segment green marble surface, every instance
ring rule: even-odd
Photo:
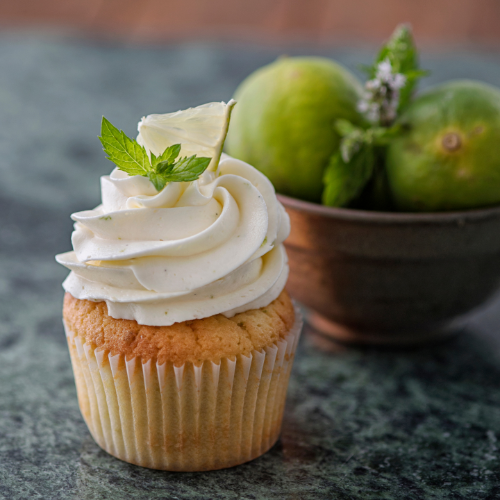
[[[96,206],[99,201],[99,176],[110,171],[96,138],[102,114],[131,134],[142,114],[166,112],[214,100],[228,100],[242,77],[282,53],[320,53],[337,58],[351,68],[369,60],[369,50],[322,49],[197,44],[145,47],[93,43],[86,41],[3,34],[0,38],[0,215],[0,498],[11,499],[387,499],[500,499],[499,441],[500,435],[500,303],[497,299],[469,319],[460,335],[448,342],[411,351],[385,351],[327,347],[309,330],[304,331],[291,380],[281,439],[269,453],[250,463],[231,469],[206,473],[170,473],[143,469],[117,460],[100,450],[89,435],[80,414],[61,321],[62,281],[67,273],[53,261],[53,254],[70,249],[71,212]],[[500,86],[500,54],[463,51],[423,55],[424,66],[434,71],[428,83],[459,77],[475,77]]]

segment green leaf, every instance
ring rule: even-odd
[[[365,145],[382,146],[388,144],[392,138],[398,135],[401,130],[401,126],[399,124],[388,127],[380,127],[374,126],[370,127],[365,130],[352,124],[346,120],[336,120],[335,127],[341,136],[340,147],[340,152],[344,162],[349,163],[353,156]]]
[[[393,72],[403,74],[406,78],[406,84],[400,91],[400,95],[398,111],[401,111],[409,102],[420,78],[429,74],[430,72],[419,70],[418,51],[412,35],[411,26],[406,24],[402,24],[397,26],[389,40],[380,50],[373,65],[362,68],[368,75],[370,79],[375,78],[378,64],[387,59],[391,64]]]
[[[212,158],[192,156],[188,158],[183,158],[174,163],[181,151],[181,144],[176,144],[169,147],[157,158],[152,152],[150,160],[144,147],[138,144],[136,140],[131,139],[111,124],[104,116],[102,122],[100,140],[109,159],[121,170],[132,176],[140,175],[148,178],[158,191],[162,190],[168,182],[188,182],[196,180],[207,168]]]
[[[325,171],[324,178],[325,187],[323,192],[322,201],[325,206],[345,207],[360,194],[362,190],[369,180],[373,172],[375,160],[373,148],[371,145],[364,143],[347,164],[344,160],[339,152],[333,155]]]
[[[164,163],[165,162],[170,163],[174,163],[175,160],[179,155],[181,148],[181,144],[174,144],[166,149],[159,157],[155,157],[152,153],[151,156],[151,161],[153,168],[160,163]]]
[[[171,163],[167,160],[156,164],[152,171],[146,175],[158,191],[161,191],[168,182],[187,182],[196,180],[206,169],[210,162],[211,158],[197,157],[194,155],[188,158],[183,158],[176,163]],[[180,150],[180,146],[179,148],[170,153],[170,158],[175,158]]]
[[[412,34],[410,25],[401,24],[396,28],[388,42],[381,50],[376,60],[377,64],[386,59],[390,61],[394,73],[402,73],[406,78],[406,84],[400,91],[400,97],[398,111],[401,111],[409,102],[419,79],[427,73],[419,70],[418,53]]]
[[[157,168],[159,173],[169,182],[187,182],[196,180],[207,168],[212,158],[198,157],[194,155],[188,158],[183,158],[173,165],[166,162],[159,163]]]
[[[339,119],[335,121],[334,126],[336,130],[342,138],[343,137],[349,135],[357,131],[362,129],[354,125],[349,121],[345,119]]]
[[[155,172],[162,175],[167,175],[171,173],[174,168],[175,164],[176,163],[170,163],[166,161],[165,162],[161,162],[155,166]]]
[[[396,124],[389,127],[372,127],[366,130],[365,135],[365,142],[372,145],[379,146],[383,146],[388,145],[393,138],[397,136],[401,132],[402,128],[401,124]]]
[[[360,150],[362,146],[366,141],[366,136],[364,131],[354,131],[354,132],[346,136],[341,140],[340,147],[340,151],[342,158],[344,162],[349,163],[355,154]]]
[[[115,127],[103,116],[102,120],[100,140],[103,146],[104,151],[108,155],[107,159],[114,163],[119,169],[131,175],[147,175],[147,172],[151,170],[151,165],[148,156],[144,147],[139,145],[136,141],[127,137],[124,132],[119,130]]]
[[[147,175],[148,178],[152,183],[159,193],[163,188],[164,188],[167,182],[165,178],[162,175],[152,171],[149,171]]]
[[[388,59],[391,63],[394,72],[403,74],[418,69],[418,53],[413,38],[410,25],[402,24],[397,26],[388,42],[381,49],[376,59],[376,64]]]
[[[360,148],[363,142],[365,142],[365,131],[361,128],[357,127],[347,120],[343,119],[335,120],[334,126],[341,137],[340,146],[340,152],[344,161],[348,163],[352,157]]]
[[[406,72],[405,75],[408,79],[417,79],[424,76],[428,76],[431,72],[428,70],[424,70],[416,69],[418,70],[414,70]]]

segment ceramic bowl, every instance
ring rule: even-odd
[[[423,342],[448,334],[458,319],[483,303],[498,290],[500,283],[500,207],[445,213],[386,213],[327,207],[280,195],[280,199],[291,218],[291,233],[285,244],[290,262],[290,276],[287,287],[293,296],[308,308],[307,321],[316,329],[338,340],[366,344],[407,344]]]

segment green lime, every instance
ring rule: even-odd
[[[390,144],[387,155],[387,178],[392,197],[397,209],[404,211],[432,211],[455,210],[500,204],[500,90],[480,82],[468,81],[454,81],[434,88],[422,94],[412,102],[400,119],[405,129],[404,133]]]
[[[235,98],[237,102],[233,112],[226,147],[228,153],[253,165],[265,174],[274,184],[278,192],[314,202],[320,202],[323,189],[323,173],[332,154],[338,149],[340,139],[334,127],[335,120],[343,118],[358,124],[362,121],[355,107],[362,91],[361,84],[347,69],[328,59],[313,57],[290,58],[286,57],[256,71],[245,80],[236,91]]]

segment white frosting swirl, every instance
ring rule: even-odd
[[[102,204],[93,210],[75,213],[71,217],[76,221],[72,239],[74,251],[58,255],[57,261],[72,271],[63,285],[75,298],[106,302],[109,314],[114,318],[135,319],[139,324],[162,326],[221,313],[229,317],[249,309],[264,307],[277,298],[283,289],[288,275],[287,257],[282,242],[289,234],[289,218],[276,196],[273,186],[263,174],[244,162],[223,155],[216,172],[206,172],[196,181],[188,183],[169,183],[159,194],[147,178],[139,176],[131,177],[117,169],[101,179]]]

